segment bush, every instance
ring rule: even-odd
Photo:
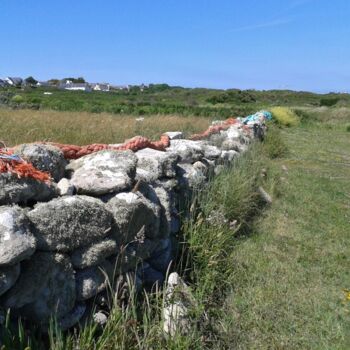
[[[325,106],[330,107],[336,105],[339,100],[339,98],[322,98],[320,101],[320,106]]]
[[[16,95],[12,97],[11,102],[18,104],[19,104],[24,102],[24,98],[20,95]]]
[[[346,131],[349,132],[350,132],[350,124],[347,124],[346,127]]]
[[[281,132],[275,127],[271,127],[268,131],[264,139],[263,148],[264,151],[267,156],[272,159],[281,157],[287,154],[288,149],[281,135]]]
[[[300,123],[300,119],[299,118],[295,112],[289,108],[283,107],[273,107],[271,110],[272,113],[274,118],[278,124],[289,127],[292,126],[296,126]]]

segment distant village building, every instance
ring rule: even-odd
[[[22,85],[23,81],[23,79],[19,77],[7,77],[5,80],[7,84],[11,86],[15,86],[17,87]]]
[[[72,81],[68,80],[66,80],[66,81],[60,84],[59,87],[61,89],[73,91],[82,91],[91,92],[92,90],[92,89],[88,83],[73,83]]]
[[[90,84],[92,89],[95,91],[99,91],[108,92],[110,91],[110,85],[107,83],[96,83],[94,84]]]
[[[115,90],[121,90],[121,91],[123,90],[130,91],[130,86],[128,85],[111,85],[111,88]]]
[[[41,87],[48,87],[52,85],[48,82],[46,81],[45,81],[38,81],[36,85],[36,86]]]

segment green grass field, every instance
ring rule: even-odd
[[[350,213],[350,136],[343,125],[328,119],[336,125],[335,131],[320,123],[306,127],[284,130],[283,135],[289,149],[289,155],[270,163],[272,170],[280,172],[283,179],[280,190],[281,194],[272,205],[256,222],[250,235],[239,240],[232,259],[232,293],[226,300],[225,307],[229,312],[226,320],[233,326],[226,332],[235,349],[350,349],[350,301],[346,292],[350,287],[350,246],[349,235]]]
[[[85,349],[89,350],[136,349],[332,349],[346,350],[350,348],[350,241],[349,237],[350,211],[350,109],[345,107],[321,107],[299,106],[294,108],[301,121],[298,125],[289,128],[272,126],[265,142],[254,147],[232,167],[214,179],[208,191],[198,195],[200,209],[185,226],[183,230],[187,263],[183,271],[197,301],[192,329],[189,335],[167,338],[161,333],[162,322],[160,314],[162,295],[158,294],[131,304],[124,313],[116,307],[105,329],[101,331],[93,327],[84,328],[80,334],[53,335],[47,340],[33,333],[29,338],[20,331],[8,332],[8,349],[24,349],[29,343],[32,349]],[[11,130],[10,124],[19,122],[17,111],[6,111],[7,124],[0,124],[1,135]],[[257,190],[260,185],[274,198],[271,206],[263,205]],[[208,223],[205,219],[215,211],[218,215],[219,224]],[[44,133],[40,126],[34,135],[38,138],[51,133],[49,124]],[[177,126],[195,129],[191,123],[185,125],[181,118],[176,120]],[[64,124],[56,122],[58,135],[64,135]],[[101,135],[110,122],[106,121],[94,136]],[[230,222],[237,220],[236,225],[222,224],[222,214]],[[204,118],[195,128],[201,129],[208,120]],[[25,125],[30,125],[30,111]],[[24,136],[27,128],[20,126]],[[75,137],[76,129],[67,140]],[[60,115],[57,111],[54,118],[59,120]],[[87,122],[91,115],[83,116]]]

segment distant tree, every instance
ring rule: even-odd
[[[86,82],[84,78],[82,77],[75,78],[73,77],[68,77],[61,80],[64,82],[68,80],[73,82],[74,83],[84,83]]]
[[[83,77],[79,77],[75,79],[76,80],[72,82],[79,83],[85,83],[86,82],[84,78]]]
[[[31,76],[30,76],[25,79],[25,83],[29,85],[36,85],[38,81]]]

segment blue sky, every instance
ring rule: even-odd
[[[42,80],[56,77],[83,76],[90,82],[105,81],[117,84],[166,83],[191,87],[278,89],[310,90],[319,92],[334,91],[350,91],[350,0],[144,0],[125,1],[113,0],[32,0],[0,0],[0,77],[9,75],[25,77],[31,75]]]

